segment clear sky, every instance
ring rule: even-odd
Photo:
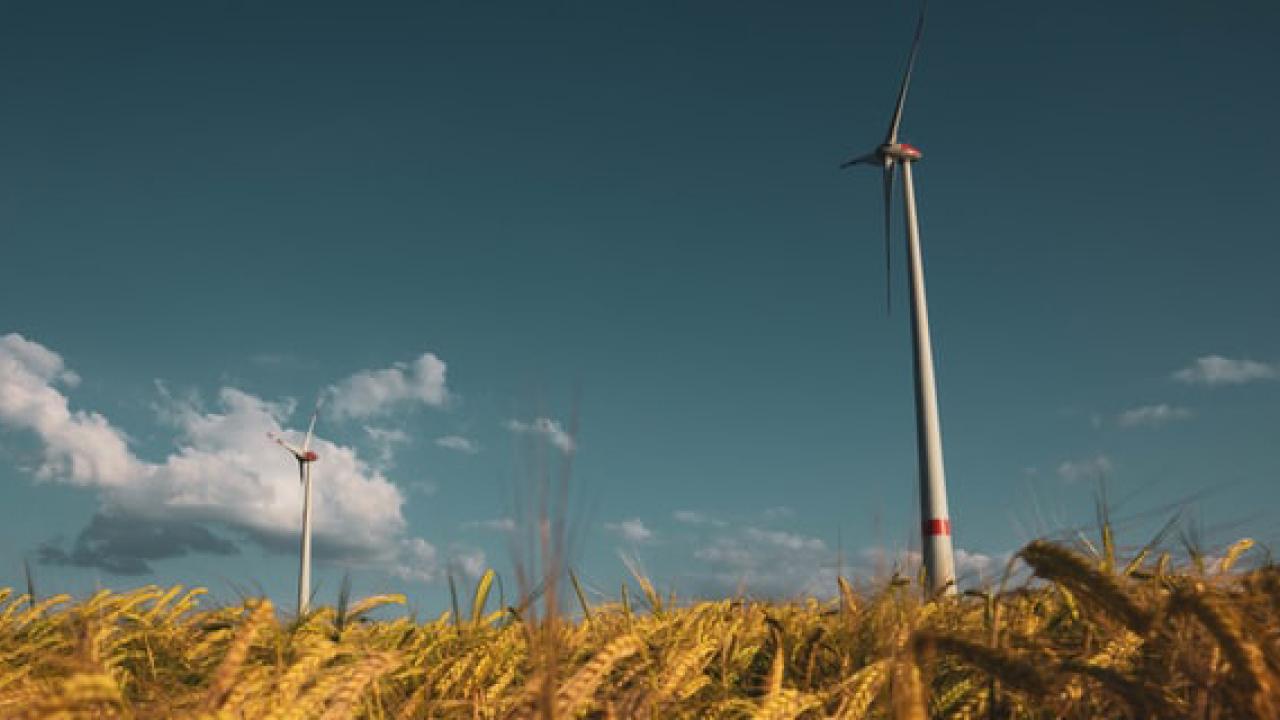
[[[0,2],[0,583],[18,583],[27,557],[44,591],[173,581],[209,585],[223,598],[257,587],[292,605],[299,500],[295,466],[264,434],[301,429],[320,394],[316,576],[325,602],[350,570],[358,593],[400,588],[424,611],[442,608],[449,564],[463,576],[489,564],[511,578],[507,520],[538,467],[572,455],[576,563],[592,587],[614,594],[632,556],[664,587],[690,594],[826,592],[839,548],[860,575],[918,541],[910,363],[900,223],[895,227],[894,315],[885,317],[879,177],[836,167],[882,138],[916,14],[913,2],[831,3],[132,3]],[[1186,532],[1212,546],[1246,534],[1274,544],[1280,495],[1280,283],[1274,205],[1280,197],[1280,6],[1273,2],[936,2],[932,6],[902,136],[925,151],[917,172],[955,539],[967,579],[978,580],[1031,537],[1089,525],[1102,476],[1125,543],[1141,543],[1183,504]]]

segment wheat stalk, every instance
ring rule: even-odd
[[[210,684],[204,703],[205,710],[214,710],[221,706],[246,659],[253,639],[260,629],[273,619],[273,606],[269,600],[263,599],[257,602],[248,618],[235,636]]]

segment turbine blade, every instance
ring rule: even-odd
[[[891,261],[891,208],[895,169],[895,164],[887,157],[884,163],[883,178],[884,202],[884,242],[886,283],[885,287],[886,297],[886,315],[891,317],[891,288],[892,284]]]
[[[319,412],[323,403],[323,395],[317,401],[310,419],[308,430],[304,440],[303,447],[304,452],[309,449],[309,446],[312,439],[314,430]]]
[[[854,158],[845,162],[840,165],[841,169],[860,164],[870,164],[876,162],[878,158],[877,153],[873,152],[865,155]]]
[[[923,30],[927,5],[927,0],[922,5],[909,58],[899,91],[894,111],[886,138],[886,144],[896,144],[898,140],[898,134],[911,77],[918,54]]]
[[[276,434],[270,432],[266,435],[279,445],[287,450],[297,458],[302,459],[302,451],[287,443]]]
[[[309,467],[309,463],[300,462],[299,466],[300,476],[300,484],[305,484],[306,479]]]

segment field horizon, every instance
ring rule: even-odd
[[[902,718],[1273,717],[1280,700],[1280,571],[1246,539],[1213,558],[1193,553],[1190,562],[1174,568],[1170,553],[1147,548],[1127,559],[1117,558],[1106,530],[1098,543],[1075,548],[1038,540],[1019,550],[1015,561],[1030,573],[1025,579],[929,600],[910,576],[858,588],[839,577],[834,598],[688,600],[663,596],[643,574],[611,602],[590,602],[572,572],[557,573],[535,598],[496,608],[492,570],[434,620],[397,616],[407,598],[389,593],[354,600],[348,593],[298,618],[257,597],[221,607],[201,608],[202,589],[147,587],[121,592],[102,590],[77,602],[62,594],[37,599],[0,589],[0,711],[9,717],[643,718]]]

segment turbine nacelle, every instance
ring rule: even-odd
[[[267,433],[268,437],[293,455],[298,462],[303,464],[317,461],[319,457],[317,453],[309,449],[305,449],[310,442],[310,436],[307,437],[303,448],[297,448],[287,443],[280,437],[273,433]]]
[[[913,162],[922,159],[922,152],[916,147],[907,143],[890,142],[880,145],[875,151],[852,159],[842,164],[840,168],[846,168],[856,165],[870,165],[891,168],[898,162]]]
[[[916,147],[906,143],[894,143],[883,145],[877,149],[876,154],[883,159],[889,159],[903,162],[910,161],[916,161],[922,159],[922,152]]]

